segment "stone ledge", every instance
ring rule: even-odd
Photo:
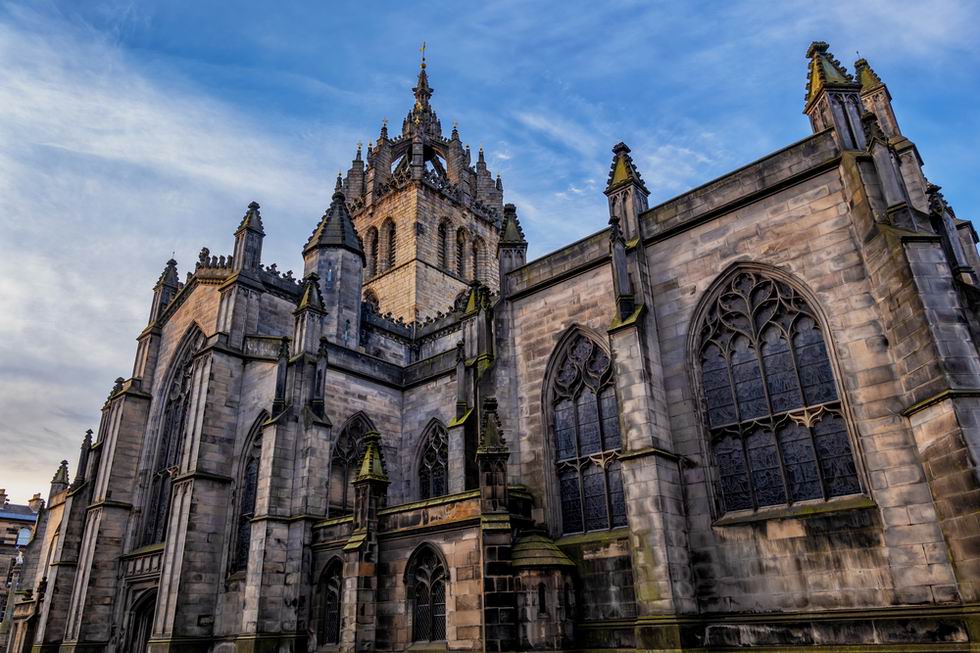
[[[739,525],[776,519],[790,519],[805,518],[809,516],[853,510],[876,508],[877,504],[869,497],[863,496],[836,498],[819,503],[804,503],[787,506],[779,506],[771,508],[764,508],[751,513],[729,514],[723,516],[712,523],[712,527],[722,527]]]

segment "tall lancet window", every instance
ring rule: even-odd
[[[234,542],[234,552],[232,559],[231,571],[238,571],[247,568],[251,540],[252,523],[255,513],[257,494],[258,477],[262,444],[262,439],[259,431],[260,425],[264,418],[260,418],[254,429],[244,450],[237,497],[238,503],[238,515],[236,523],[236,538]]]
[[[368,419],[361,412],[350,418],[341,431],[332,451],[327,492],[327,517],[333,517],[352,514],[354,506],[354,491],[353,484],[363,453],[363,435],[373,429]]]
[[[437,255],[438,263],[438,267],[442,270],[449,271],[449,259],[450,255],[449,242],[449,234],[450,226],[447,220],[442,220],[438,227]]]
[[[397,244],[395,223],[388,217],[382,226],[382,232],[384,251],[384,259],[383,263],[384,271],[392,270],[395,266]]]
[[[470,272],[473,280],[482,281],[484,276],[483,272],[484,246],[482,239],[478,237],[473,242],[471,248],[471,267]]]
[[[716,469],[715,475],[721,512],[751,509],[854,494],[861,492],[847,427],[821,321],[804,296],[783,279],[753,268],[730,272],[707,297],[695,326],[697,363],[708,431]]]
[[[566,337],[553,361],[550,390],[550,422],[555,455],[563,534],[608,529],[626,525],[626,509],[619,452],[621,447],[618,405],[609,355],[601,345],[583,333],[576,331]]]
[[[368,278],[378,275],[379,251],[379,236],[378,231],[375,227],[371,227],[367,233],[368,254],[367,271]]]
[[[334,559],[327,564],[322,573],[317,588],[317,597],[319,604],[317,614],[317,645],[340,643],[342,597],[343,589],[343,566],[340,559]]]
[[[147,545],[164,541],[169,517],[172,478],[175,472],[186,431],[192,382],[194,354],[199,350],[203,342],[203,336],[198,330],[186,336],[178,351],[172,364],[164,398],[164,405],[160,416],[156,451],[151,460],[151,467],[143,527],[142,544]]]
[[[465,273],[466,263],[465,259],[466,255],[466,231],[461,227],[457,230],[456,239],[456,272],[459,277],[465,278]]]
[[[407,576],[408,589],[412,612],[412,638],[415,643],[446,640],[446,587],[447,577],[446,568],[440,556],[428,545],[424,545],[413,554],[409,562]]]
[[[445,495],[448,491],[447,483],[448,479],[448,438],[446,429],[441,423],[433,422],[428,428],[423,440],[423,446],[419,462],[419,491],[420,499],[426,499]]]

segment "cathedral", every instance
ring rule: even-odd
[[[263,259],[264,225],[259,203],[249,204],[223,254],[205,248],[183,277],[170,259],[154,287],[131,374],[113,385],[96,429],[85,434],[77,462],[59,467],[15,575],[3,626],[11,653],[279,653],[389,651],[638,651],[799,650],[965,651],[980,648],[980,267],[976,232],[924,176],[916,145],[901,131],[887,86],[863,58],[849,72],[820,41],[808,47],[805,105],[812,135],[655,207],[627,144],[615,144],[606,187],[609,215],[576,218],[595,222],[594,234],[530,262],[517,206],[505,202],[503,181],[436,117],[424,58],[401,131],[387,128],[357,153],[301,250],[304,270],[295,277]]]

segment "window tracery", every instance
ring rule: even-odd
[[[429,428],[424,438],[425,444],[419,462],[419,489],[420,499],[426,499],[445,495],[448,491],[448,435],[444,426],[439,423],[433,423]]]
[[[608,529],[626,525],[626,510],[619,453],[621,446],[618,408],[609,356],[601,347],[583,334],[576,334],[566,344],[553,379],[551,391],[551,425],[555,454],[563,534]]]
[[[431,548],[426,547],[418,553],[411,565],[408,578],[411,595],[413,621],[412,626],[412,639],[416,642],[438,641],[446,639],[446,585],[447,577],[446,570],[440,559]]]
[[[191,394],[194,355],[201,345],[202,336],[198,333],[186,340],[172,368],[171,380],[167,388],[160,424],[159,438],[151,472],[144,524],[142,546],[162,542],[165,538],[170,509],[172,477],[176,468],[186,429],[187,415]]]
[[[364,414],[357,414],[349,420],[341,432],[332,450],[327,495],[327,517],[334,517],[352,514],[354,506],[354,493],[353,482],[360,462],[363,456],[364,444],[364,434],[373,429]]]
[[[255,434],[252,438],[251,442],[245,452],[245,457],[240,480],[238,515],[236,526],[235,550],[232,559],[231,571],[238,571],[246,568],[250,549],[252,520],[255,516],[258,476],[261,452],[261,435]]]
[[[843,411],[820,322],[806,299],[788,284],[758,271],[740,271],[724,283],[705,311],[699,331],[698,352],[699,370],[711,448],[717,469],[717,482],[722,511],[742,510],[860,493],[861,489]]]
[[[321,575],[318,590],[320,606],[317,622],[317,644],[340,644],[342,594],[343,588],[342,563],[336,559],[328,563]]]

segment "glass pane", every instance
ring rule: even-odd
[[[826,413],[813,426],[814,442],[828,497],[841,496],[860,492],[860,487],[847,432],[844,421],[839,415]]]
[[[742,447],[740,441],[732,435],[726,435],[716,440],[713,447],[715,459],[719,471],[721,491],[726,510],[741,510],[753,507],[752,498],[748,478],[748,471]]]
[[[419,493],[420,499],[427,499],[431,497],[431,478],[428,469],[424,468],[420,471],[419,478]]]
[[[240,517],[238,526],[236,546],[236,553],[233,568],[237,570],[246,569],[250,546],[251,526],[252,526],[250,518]]]
[[[621,463],[617,461],[610,463],[607,470],[609,489],[609,496],[612,513],[611,517],[612,527],[625,526],[627,522],[625,498],[623,485]]]
[[[762,380],[755,351],[751,347],[748,340],[743,336],[735,337],[732,355],[732,372],[741,420],[747,420],[756,418],[766,415],[769,411],[764,392]]]
[[[579,456],[600,452],[601,448],[599,429],[599,418],[596,397],[592,390],[584,387],[576,403],[579,429]]]
[[[574,407],[571,401],[566,399],[559,402],[555,407],[554,417],[555,421],[555,432],[557,452],[557,460],[565,460],[577,457],[575,441],[575,422]]]
[[[837,396],[833,375],[822,334],[817,328],[813,320],[808,317],[802,317],[796,327],[796,334],[793,341],[797,359],[805,398],[808,405],[818,404],[836,400]]]
[[[447,485],[446,480],[447,474],[445,465],[441,464],[439,466],[433,469],[432,477],[431,492],[430,496],[435,497],[442,496],[447,493]]]
[[[709,424],[713,427],[736,422],[737,418],[729,375],[728,365],[717,345],[712,344],[705,348],[702,358],[702,379],[707,407]]]
[[[752,482],[758,507],[780,504],[787,501],[784,484],[782,479],[774,435],[769,429],[756,428],[746,439],[746,451],[748,456]]]
[[[413,624],[413,641],[429,641],[431,638],[432,622],[431,617],[430,598],[428,587],[424,582],[416,583],[414,600],[415,606]]]
[[[446,616],[445,593],[445,585],[442,581],[438,581],[434,584],[432,595],[433,599],[432,604],[432,627],[431,640],[442,640],[446,639]]]
[[[621,441],[619,429],[619,424],[618,405],[614,389],[611,385],[604,388],[600,394],[600,403],[602,419],[602,448],[607,451],[620,449]]]
[[[580,499],[578,474],[576,470],[570,468],[561,471],[559,475],[559,489],[561,501],[563,532],[570,533],[583,531],[582,508]]]
[[[606,499],[603,470],[594,464],[586,464],[583,468],[582,476],[585,505],[585,513],[586,531],[609,528],[609,523],[607,513]]]
[[[780,331],[776,327],[771,327],[763,334],[762,355],[767,385],[772,406],[774,412],[779,413],[802,407],[802,400],[793,360],[788,344]]]
[[[785,467],[786,479],[789,485],[790,495],[793,501],[798,501],[823,497],[823,492],[818,471],[815,452],[810,437],[809,431],[803,426],[794,422],[787,422],[776,431]]]

